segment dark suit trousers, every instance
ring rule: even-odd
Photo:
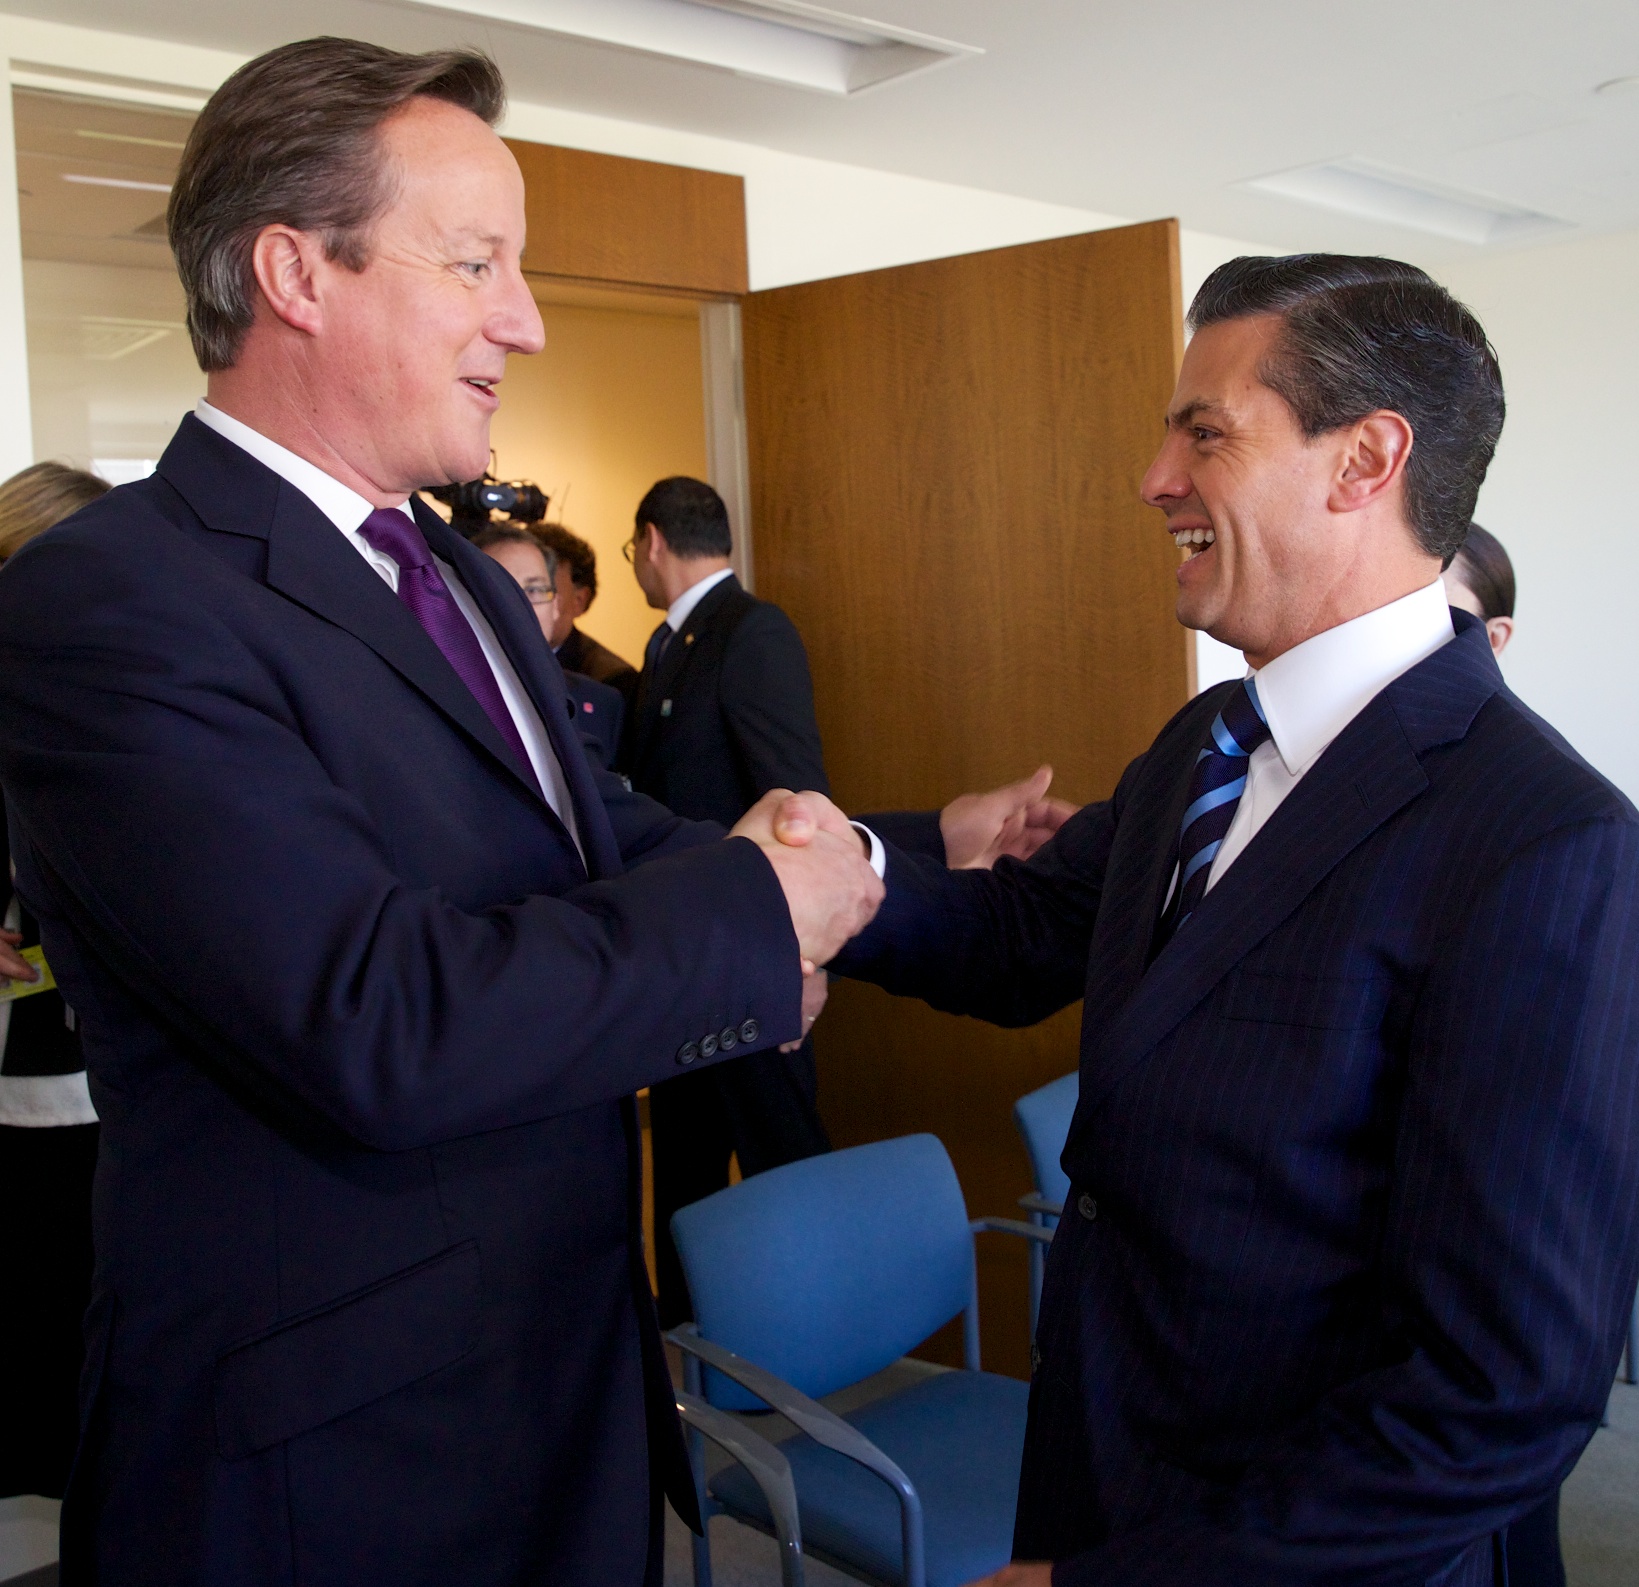
[[[0,1206],[6,1210],[0,1253],[7,1281],[0,1307],[0,1357],[9,1369],[6,1402],[0,1421],[0,1496],[31,1494],[61,1498],[77,1440],[79,1378],[83,1353],[82,1332],[92,1273],[91,1194],[100,1126],[94,1124],[32,1128],[0,1126]]]
[[[830,1143],[816,1108],[817,1084],[812,1042],[810,1037],[792,1054],[771,1050],[663,1081],[649,1090],[654,1169],[654,1216],[661,1327],[670,1328],[693,1317],[687,1287],[669,1229],[672,1213],[729,1185],[729,1156],[737,1155],[742,1176],[749,1176],[830,1150]]]

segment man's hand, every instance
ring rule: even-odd
[[[828,996],[828,975],[825,970],[814,968],[805,960],[801,1008],[803,1037],[781,1045],[778,1050],[784,1053],[796,1051],[811,1030],[824,1006]]]
[[[0,931],[0,977],[31,983],[40,980],[40,972],[26,961],[17,950],[23,940],[20,932]]]
[[[1046,764],[1027,779],[985,793],[961,795],[941,810],[940,823],[949,868],[991,868],[1003,855],[1026,861],[1046,843],[1078,808],[1069,802],[1045,797],[1054,773]]]
[[[968,1587],[1052,1587],[1051,1577],[1052,1567],[1050,1563],[1013,1563],[981,1580],[970,1583]]]
[[[774,790],[764,796],[733,828],[730,836],[747,837],[762,849],[784,891],[803,959],[813,966],[823,966],[873,919],[884,895],[883,885],[871,869],[861,839],[831,802],[818,794],[793,795],[789,790]]]

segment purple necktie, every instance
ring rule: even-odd
[[[359,533],[372,547],[392,558],[399,566],[398,595],[460,677],[513,752],[528,782],[540,790],[517,725],[506,705],[477,636],[441,576],[423,534],[410,515],[396,508],[374,510],[360,527]]]

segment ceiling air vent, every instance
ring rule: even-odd
[[[1479,246],[1506,244],[1571,229],[1570,223],[1530,209],[1449,187],[1366,160],[1347,158],[1247,180],[1242,187],[1379,222],[1386,222]]]
[[[844,97],[960,58],[982,54],[982,50],[796,0],[403,0],[437,10],[477,16],[546,34],[687,62],[775,83]]]

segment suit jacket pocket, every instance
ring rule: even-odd
[[[1386,978],[1376,975],[1315,977],[1241,970],[1230,990],[1227,1019],[1325,1030],[1356,1030],[1370,1028],[1381,1022],[1390,988]]]
[[[218,1449],[224,1459],[237,1459],[273,1446],[358,1409],[459,1359],[477,1343],[480,1306],[480,1263],[477,1242],[468,1241],[233,1347],[216,1361],[214,1397]]]

